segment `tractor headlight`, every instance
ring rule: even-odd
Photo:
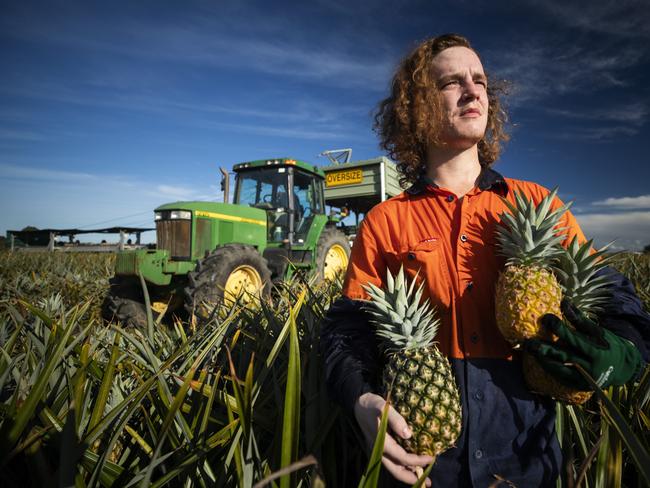
[[[183,210],[172,210],[170,211],[168,210],[166,211],[155,212],[155,221],[168,220],[191,220],[191,211]]]
[[[170,213],[170,219],[191,220],[191,211],[177,210],[172,210]]]

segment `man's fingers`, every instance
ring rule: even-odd
[[[586,336],[590,341],[601,347],[607,347],[607,343],[604,339],[604,332],[602,328],[574,305],[565,299],[562,303],[562,311],[567,320],[580,332]]]
[[[405,419],[390,405],[388,416],[388,429],[398,435],[404,439],[408,439],[412,434]]]
[[[405,466],[394,462],[385,456],[382,459],[383,465],[392,476],[399,481],[412,485],[418,481],[419,477],[417,473],[416,474],[417,468],[410,466]],[[425,481],[425,486],[430,487],[432,482],[427,478]]]
[[[396,463],[405,466],[426,466],[434,460],[431,456],[413,454],[406,451],[398,444],[394,438],[387,434],[385,438],[384,447],[384,455]]]
[[[570,357],[569,353],[561,348],[555,346],[549,343],[539,341],[535,342],[531,341],[531,345],[528,349],[528,352],[537,357],[540,361],[551,360],[563,363],[568,362]]]

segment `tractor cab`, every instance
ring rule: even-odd
[[[269,245],[300,246],[305,244],[311,227],[316,215],[325,215],[323,191],[324,174],[317,168],[309,164],[291,159],[275,159],[273,160],[261,160],[237,164],[233,168],[237,176],[233,204],[264,209],[267,213],[267,238]]]

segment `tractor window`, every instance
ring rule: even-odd
[[[295,225],[296,239],[298,243],[302,240],[306,239],[307,234],[313,220],[315,212],[318,212],[318,205],[313,186],[313,178],[297,171],[294,174],[294,195]]]
[[[316,179],[312,179],[311,188],[312,194],[312,198],[314,202],[314,213],[320,213],[320,214],[324,213],[323,196],[322,189],[322,185],[319,185],[319,181]]]
[[[264,169],[242,172],[238,174],[238,186],[235,203],[253,206],[267,211],[268,224],[268,241],[281,242],[289,237],[288,194],[288,173],[286,168],[264,168]]]
[[[288,180],[285,168],[279,168],[276,170],[265,169],[256,171],[249,171],[243,172],[238,175],[238,189],[235,203],[243,205],[248,205],[266,209],[279,208],[288,208],[288,203],[287,192]]]

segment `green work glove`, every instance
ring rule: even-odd
[[[557,342],[545,341],[534,339],[527,340],[524,345],[525,349],[536,358],[544,369],[562,383],[570,387],[582,390],[592,389],[583,376],[572,364],[580,365],[595,381],[599,387],[605,388],[611,385],[621,385],[636,377],[642,369],[644,362],[639,351],[633,343],[600,326],[588,318],[565,300],[561,307],[565,318],[574,326],[575,330],[571,329],[562,319],[552,314],[545,315],[541,320],[542,327],[560,338]]]

